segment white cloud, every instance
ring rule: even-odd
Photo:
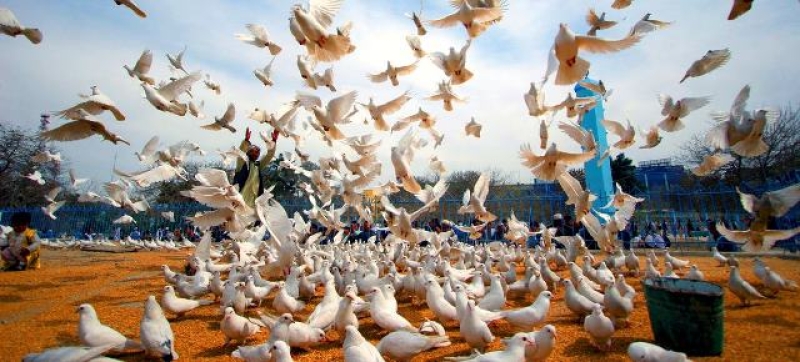
[[[335,20],[335,26],[352,19],[356,52],[333,64],[340,93],[357,89],[360,101],[386,101],[409,89],[415,97],[397,116],[411,114],[420,106],[438,116],[438,128],[447,135],[440,149],[421,152],[413,165],[416,172],[427,173],[427,159],[435,152],[451,170],[499,168],[526,182],[533,178],[520,164],[516,153],[523,142],[538,142],[538,122],[528,116],[522,97],[531,81],[539,81],[544,73],[548,52],[559,23],[568,23],[577,33],[587,30],[583,18],[590,5],[621,24],[599,35],[613,39],[621,37],[647,11],[655,18],[676,22],[670,28],[651,34],[631,49],[612,55],[584,55],[592,64],[592,76],[601,78],[615,91],[606,107],[606,118],[629,119],[642,129],[659,121],[658,93],[666,93],[675,97],[713,95],[713,103],[688,118],[686,131],[666,135],[662,146],[650,151],[633,150],[627,154],[637,161],[671,156],[685,139],[708,128],[707,113],[727,109],[734,95],[746,83],[753,87],[751,106],[782,106],[797,100],[800,69],[788,65],[800,48],[800,24],[794,20],[798,4],[773,2],[756,4],[751,12],[733,22],[725,20],[730,3],[716,0],[677,1],[657,3],[639,1],[621,13],[608,8],[610,1],[512,1],[504,20],[474,41],[466,64],[477,75],[454,91],[470,99],[468,104],[456,106],[455,112],[444,112],[439,103],[423,101],[445,76],[427,60],[398,86],[370,83],[365,75],[383,70],[388,59],[398,65],[414,60],[403,38],[414,31],[413,23],[402,14],[419,9],[418,1],[348,0]],[[254,106],[272,109],[292,98],[297,90],[304,90],[294,61],[301,50],[286,29],[292,1],[139,1],[150,16],[143,20],[109,2],[35,2],[14,0],[5,2],[24,24],[41,27],[45,35],[43,44],[34,47],[23,39],[0,37],[0,45],[8,55],[0,58],[0,119],[36,127],[39,113],[66,108],[78,100],[76,94],[95,84],[116,101],[129,118],[124,122],[107,121],[110,128],[132,141],[133,147],[115,146],[95,139],[58,145],[80,173],[102,181],[109,179],[115,152],[119,168],[137,169],[133,153],[156,133],[165,145],[189,138],[203,144],[208,151],[239,143],[244,127],[260,127],[245,117]],[[169,75],[164,52],[174,53],[188,45],[185,63],[190,70],[204,70],[222,85],[223,95],[215,96],[198,83],[194,89],[197,99],[205,100],[207,116],[221,115],[228,101],[237,104],[237,134],[204,131],[198,127],[205,121],[172,116],[153,109],[141,96],[141,88],[120,67],[133,63],[144,48],[152,49],[155,57],[154,74],[160,79]],[[284,50],[275,61],[275,88],[265,88],[252,76],[252,69],[263,67],[271,58],[267,52],[237,41],[232,34],[246,32],[245,23],[263,23]],[[729,47],[734,54],[730,63],[709,75],[677,84],[686,68],[708,50]],[[440,29],[429,27],[429,34],[421,39],[426,50],[446,52],[452,45],[459,50],[466,38],[464,28]],[[465,137],[463,127],[473,115],[485,127],[481,140]],[[386,134],[380,156],[385,165],[384,178],[390,178],[389,147],[402,136]],[[446,3],[425,2],[425,18],[440,17],[451,11]],[[548,102],[560,101],[572,88],[547,85]],[[306,148],[315,156],[329,155],[330,151],[314,136]],[[373,131],[358,122],[345,128],[351,135]],[[550,131],[557,142],[576,148],[554,129]],[[325,89],[315,92],[325,100],[335,96]],[[280,151],[290,150],[290,141],[280,140]],[[319,64],[317,72],[331,65]]]

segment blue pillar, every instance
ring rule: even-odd
[[[594,135],[597,146],[597,153],[595,157],[584,164],[584,168],[586,177],[586,184],[589,190],[599,198],[594,204],[596,208],[600,208],[608,203],[613,196],[615,191],[610,165],[610,157],[605,160],[599,165],[597,161],[601,154],[608,148],[607,133],[601,122],[604,118],[604,108],[602,96],[595,93],[577,83],[574,88],[577,97],[595,97],[597,101],[595,107],[583,116],[582,127],[588,130]],[[598,84],[598,82],[587,78],[583,81],[594,84]],[[624,190],[630,192],[633,190]]]

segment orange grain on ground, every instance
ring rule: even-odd
[[[92,303],[102,322],[129,336],[138,337],[144,299],[151,293],[160,298],[164,282],[159,266],[165,264],[180,271],[187,253],[147,252],[116,254],[46,250],[43,254],[42,270],[0,274],[0,349],[3,361],[18,361],[26,354],[54,346],[77,345],[77,315],[75,309],[80,303]],[[700,361],[800,361],[800,293],[782,291],[777,298],[756,302],[753,307],[741,308],[735,296],[725,291],[725,347],[722,357],[692,359]],[[642,289],[636,277],[627,280],[638,292],[630,326],[619,330],[614,335],[612,352],[599,353],[590,344],[582,327],[563,303],[563,288],[556,292],[547,322],[557,327],[557,346],[550,361],[627,361],[626,348],[633,341],[653,341]],[[220,316],[218,306],[212,305],[189,313],[179,320],[169,316],[176,339],[177,351],[183,361],[234,361],[230,356],[235,346],[223,346],[224,338],[219,329]],[[438,361],[444,357],[469,354],[469,348],[459,337],[457,324],[445,324],[454,345],[420,354],[414,361]],[[342,361],[341,341],[326,343],[312,351],[293,350],[294,361]],[[713,259],[702,257],[689,257],[705,274],[711,282],[726,285],[728,268],[717,267]],[[775,258],[764,258],[767,264],[787,278],[800,280],[800,262]],[[426,307],[414,307],[408,299],[401,298],[399,312],[417,326],[426,318],[435,319]],[[368,318],[362,318],[360,330],[374,344],[385,334]],[[499,322],[491,328],[496,337],[509,337],[518,331],[504,322]],[[757,280],[752,273],[752,259],[742,258],[742,276],[750,282]],[[510,296],[509,305],[515,308],[531,304],[531,295]],[[296,319],[304,320],[323,296],[320,288],[317,296]],[[247,344],[259,344],[268,338],[268,332],[261,332]],[[124,355],[117,358],[127,361],[144,361],[143,355]],[[489,346],[491,350],[503,348],[499,338]],[[340,339],[335,332],[329,332],[329,338]],[[264,311],[274,314],[269,302]],[[558,272],[562,276],[568,276],[568,270]]]

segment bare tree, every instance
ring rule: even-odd
[[[15,127],[6,123],[0,123],[0,195],[4,195],[0,200],[0,207],[41,206],[45,202],[43,196],[50,189],[58,185],[57,181],[59,168],[39,165],[30,159],[41,150],[47,149],[46,145],[41,141],[35,131]],[[46,182],[43,186],[24,177],[37,170],[41,172]]]
[[[747,158],[735,154],[727,150],[723,152],[733,156],[734,160],[716,171],[713,175],[700,179],[692,175],[687,177],[686,184],[699,185],[714,184],[718,181],[722,181],[730,185],[738,185],[742,182],[752,182],[764,184],[773,179],[781,177],[800,168],[800,123],[800,110],[792,107],[784,107],[775,121],[768,124],[764,131],[763,139],[769,147],[768,151],[759,156]],[[682,152],[677,161],[693,166],[702,162],[703,158],[715,152],[704,143],[704,135],[696,134],[681,147]]]

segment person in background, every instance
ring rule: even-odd
[[[246,162],[238,158],[233,179],[233,184],[238,186],[241,194],[246,204],[251,207],[255,207],[255,199],[264,192],[263,183],[261,173],[266,169],[273,158],[276,150],[276,146],[269,149],[266,155],[259,159],[261,149],[257,146],[252,144],[250,140],[251,132],[248,127],[245,133],[245,137],[240,146],[240,150],[246,154],[248,158]],[[274,144],[278,138],[279,132],[276,128],[271,135]]]
[[[114,237],[113,241],[120,241],[121,239],[121,226],[120,228],[119,226],[115,228]]]
[[[129,234],[129,237],[132,239],[137,241],[141,240],[142,235],[138,228],[139,227],[134,227],[133,231]]]
[[[179,228],[175,228],[173,232],[173,234],[172,241],[177,242],[179,242],[183,240],[182,234]]]
[[[12,231],[6,235],[5,241],[8,245],[0,246],[1,251],[0,254],[4,262],[3,270],[9,271],[10,270],[19,271],[29,269],[40,269],[40,240],[35,229],[30,228],[31,218],[31,214],[26,212],[18,212],[12,215],[10,222]]]

